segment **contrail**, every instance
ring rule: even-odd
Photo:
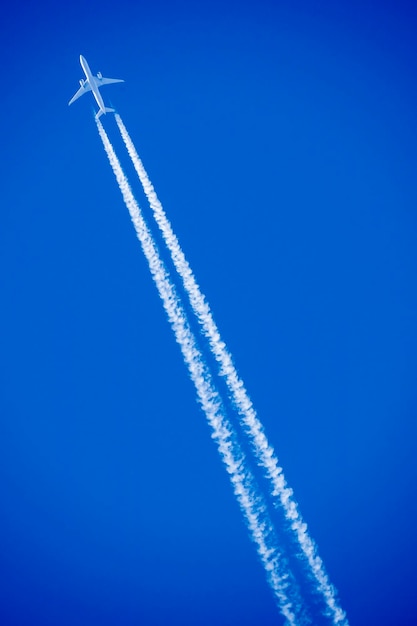
[[[212,436],[215,440],[233,486],[234,493],[239,503],[263,566],[281,612],[289,625],[294,626],[311,623],[305,615],[297,585],[288,567],[285,559],[278,549],[272,524],[261,496],[257,493],[253,477],[245,465],[244,455],[237,441],[232,427],[225,415],[220,398],[213,384],[210,374],[188,323],[186,314],[159,254],[157,247],[147,226],[118,159],[101,122],[97,119],[97,127],[109,160],[129,212],[159,294],[197,392],[198,399],[212,429]]]
[[[255,453],[271,484],[273,497],[277,498],[283,509],[298,542],[303,558],[307,563],[315,582],[316,590],[321,593],[326,605],[325,614],[338,626],[347,626],[348,622],[345,613],[338,604],[335,589],[331,583],[313,540],[309,535],[293,495],[293,490],[289,488],[273,448],[269,443],[243,382],[238,375],[231,356],[225,344],[222,340],[209,306],[196,281],[194,275],[162,206],[140,158],[120,116],[116,113],[115,117],[121,134],[161,232],[176,269],[181,278],[192,308],[204,333],[208,340],[212,352],[220,367],[220,375],[224,377],[234,404],[240,415],[244,426],[252,441]]]

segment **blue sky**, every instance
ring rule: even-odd
[[[415,461],[417,305],[416,288],[416,10],[405,3],[310,2],[132,3],[15,3],[5,9],[0,43],[4,72],[1,131],[2,163],[0,422],[1,555],[0,622],[8,626],[32,624],[265,625],[282,623],[186,371],[95,128],[89,95],[67,108],[82,75],[78,55],[85,55],[93,71],[125,79],[125,84],[103,89],[104,101],[118,107],[215,316],[292,487],[351,624],[415,624],[417,612],[414,581],[417,467]],[[103,121],[133,185],[134,175],[110,115]]]

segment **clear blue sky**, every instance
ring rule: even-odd
[[[0,622],[6,626],[61,625],[242,626],[282,624],[183,363],[98,136],[92,114],[93,99],[87,95],[68,108],[82,74],[78,55],[85,55],[94,73],[125,79],[125,84],[103,89],[104,101],[117,107],[132,136],[256,406],[353,626],[416,624],[415,562],[417,555],[416,377],[417,373],[416,217],[417,111],[416,9],[403,2],[216,2],[121,2],[11,3],[3,8],[0,43],[3,77],[0,141],[2,146],[0,361]],[[133,183],[133,175],[111,115],[103,121]]]

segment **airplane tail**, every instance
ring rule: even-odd
[[[104,110],[99,110],[95,117],[96,117],[96,120],[100,118],[102,114],[113,112],[114,114],[115,110],[114,108],[106,107],[105,106]]]

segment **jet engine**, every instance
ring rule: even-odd
[[[84,85],[84,82],[86,82],[82,79],[80,79],[79,82],[81,87],[85,86]]]
[[[99,72],[98,71],[97,76],[99,79],[102,79],[102,74],[103,73]]]

